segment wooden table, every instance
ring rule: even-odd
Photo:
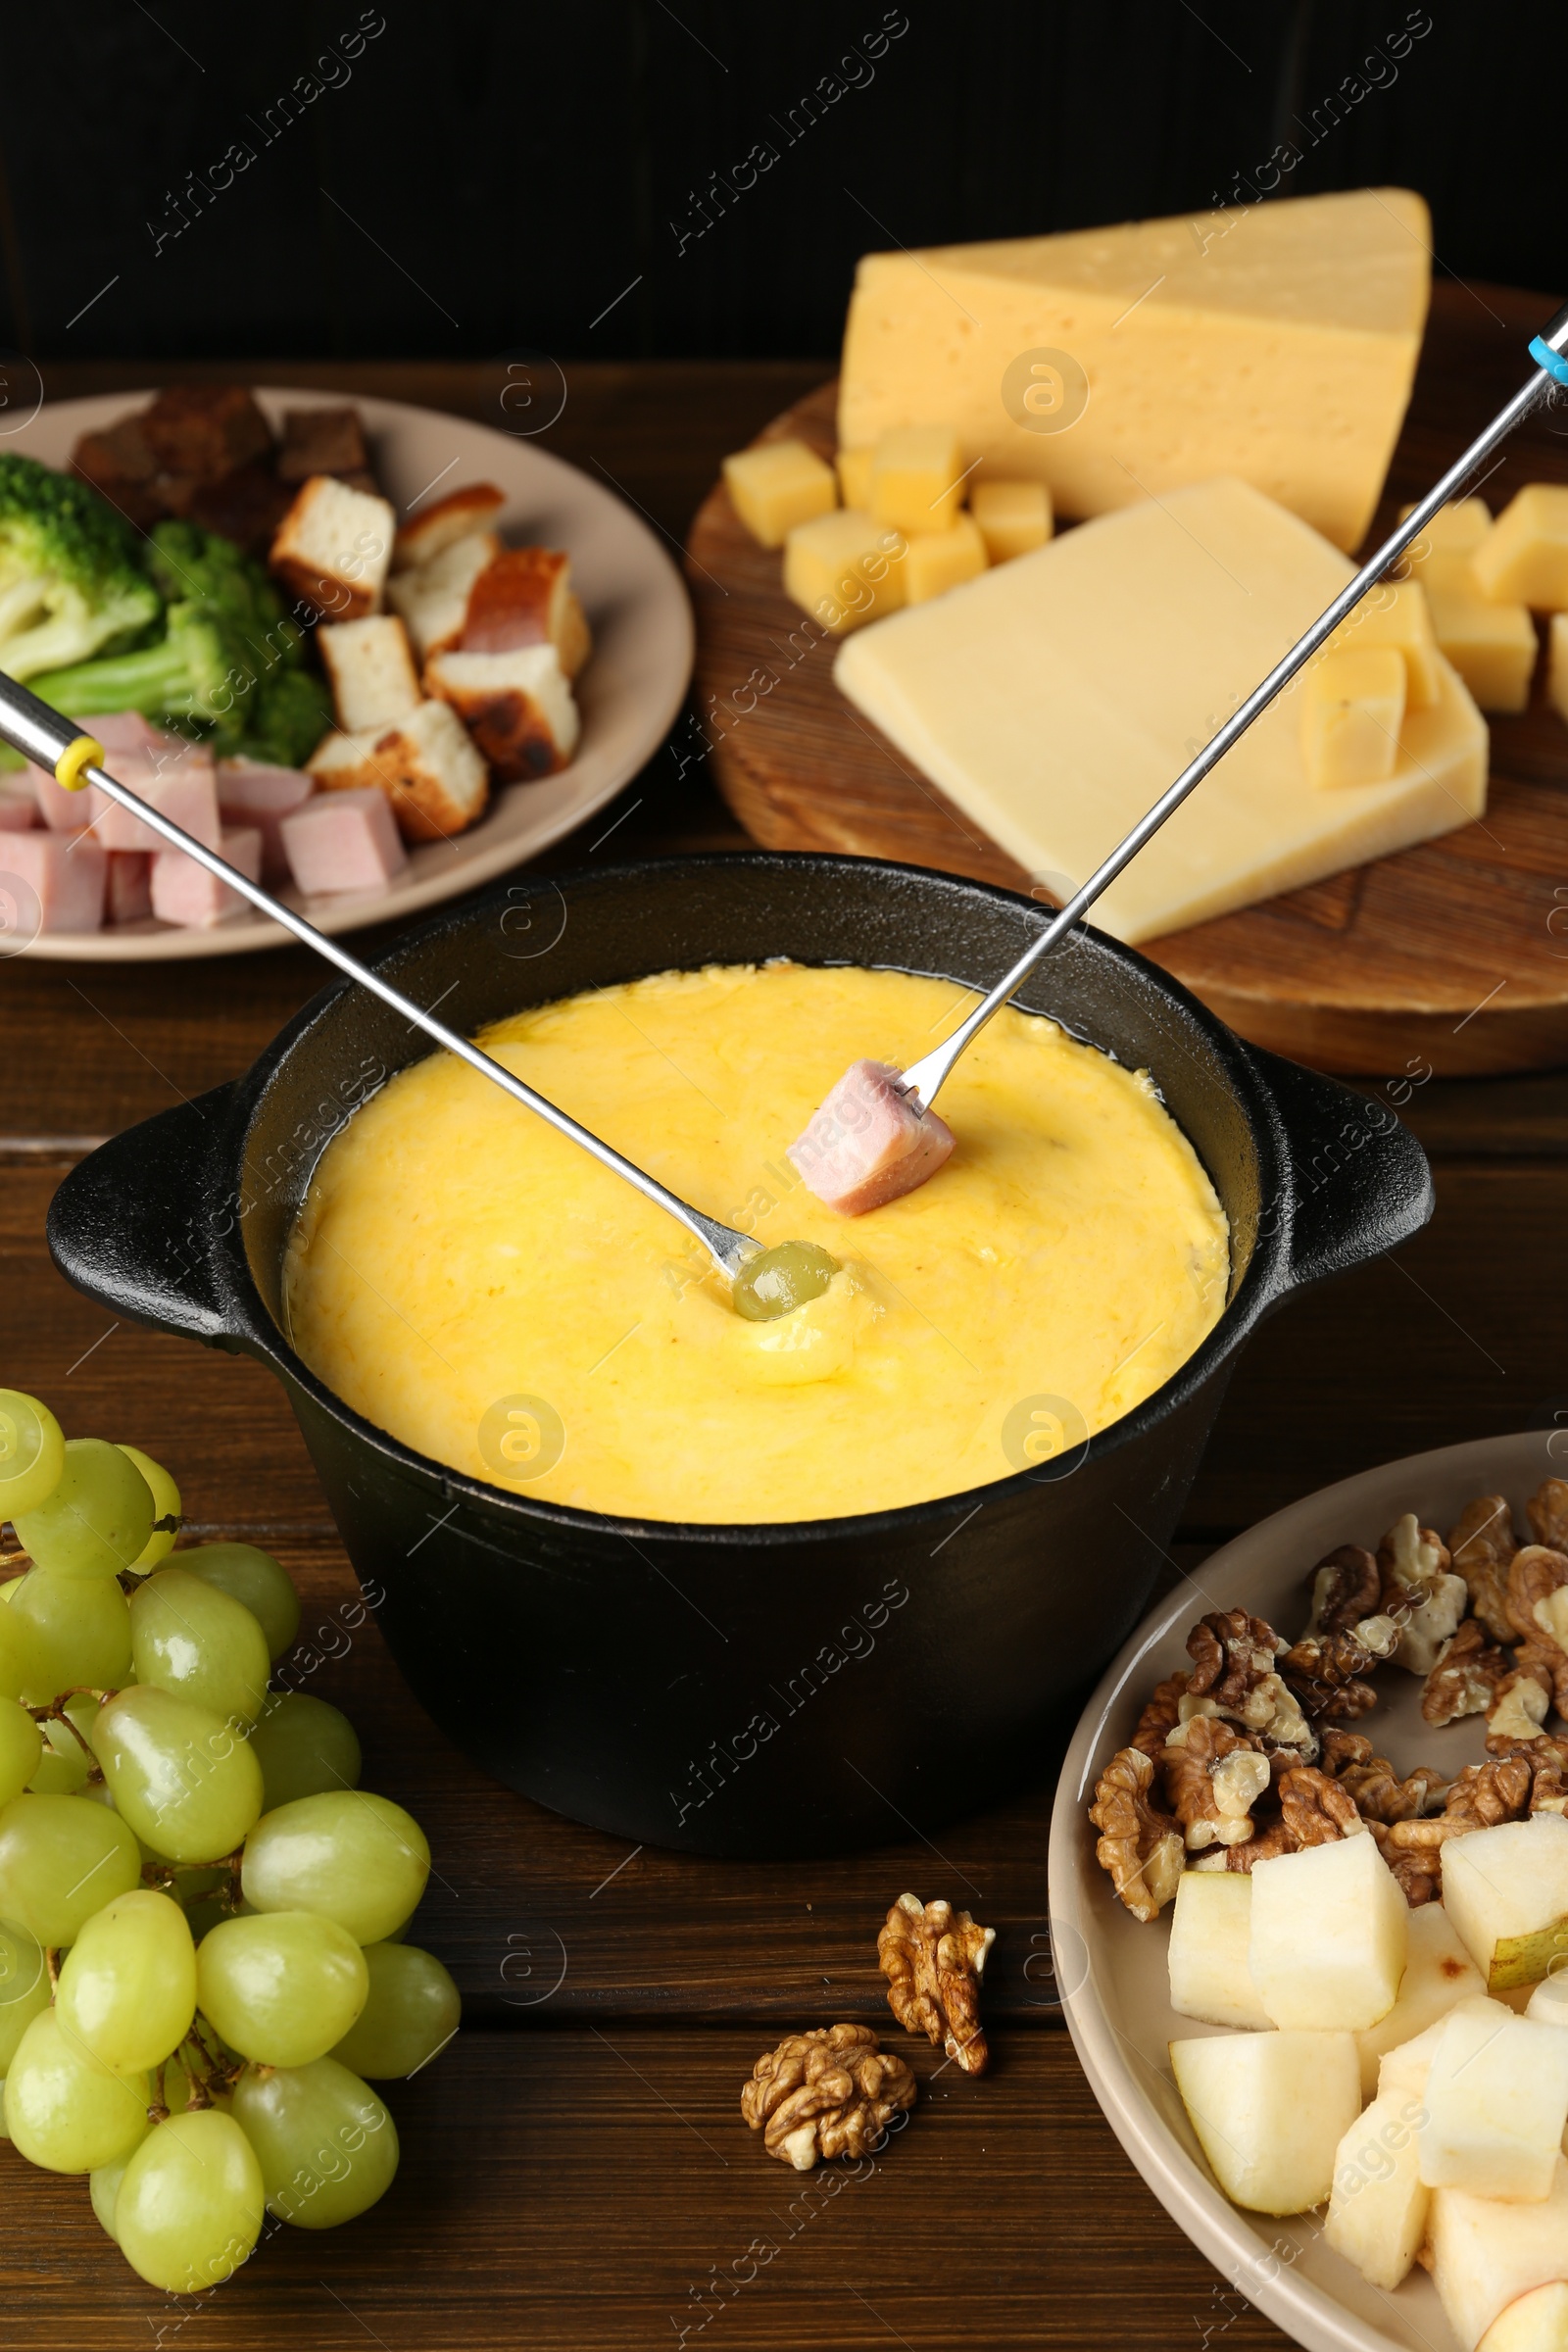
[[[259,1540],[283,1556],[305,1592],[310,1685],[350,1711],[366,1742],[366,1783],[411,1806],[429,1832],[436,1866],[416,1934],[454,1968],[466,1999],[466,2029],[434,2066],[390,2095],[405,2150],[397,2182],[371,2215],[327,2238],[280,2228],[237,2279],[204,2302],[182,2306],[142,2287],[99,2230],[81,2183],[32,2173],[0,2149],[0,2328],[9,2352],[96,2352],[145,2346],[436,2352],[478,2346],[778,2348],[1104,2346],[1127,2352],[1225,2341],[1227,2352],[1286,2340],[1208,2268],[1141,2185],[1088,2093],[1053,1997],[1044,1871],[1054,1757],[1012,1801],[927,1840],[824,1864],[716,1864],[618,1843],[543,1812],[471,1769],[422,1716],[382,1648],[372,1621],[346,1626],[356,1589],[280,1392],[258,1367],[114,1323],[53,1274],[42,1244],[45,1207],[60,1173],[95,1140],[239,1071],[320,981],[317,965],[292,950],[182,968],[0,964],[0,1378],[45,1396],[74,1431],[137,1441],[176,1469],[201,1534]],[[1233,1384],[1175,1549],[1184,1563],[1302,1492],[1392,1455],[1523,1425],[1568,1398],[1560,1278],[1568,1198],[1568,1079],[1422,1082],[1419,1070],[1384,1082],[1434,1156],[1440,1200],[1435,1224],[1403,1252],[1289,1306],[1255,1341]],[[916,2117],[863,2180],[799,2179],[765,2157],[738,2120],[738,2090],[755,2058],[788,2029],[884,2013],[873,1940],[885,1905],[905,1887],[955,1897],[1000,1931],[989,1983],[995,2069],[971,2082],[923,2044],[905,2044],[923,2087]],[[826,371],[792,364],[576,368],[553,448],[608,469],[676,540],[720,458]],[[616,806],[615,851],[739,846],[741,837],[696,767],[661,754]],[[309,369],[278,363],[262,379],[340,384],[483,415],[494,394],[487,369],[425,366]],[[135,380],[102,366],[51,378],[59,395]],[[558,867],[586,860],[586,843],[557,853]]]

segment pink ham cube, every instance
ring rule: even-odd
[[[243,896],[185,854],[168,848],[157,853],[151,860],[151,905],[153,914],[164,922],[184,927],[213,927],[250,905]],[[259,881],[262,850],[261,832],[253,827],[222,831],[219,846],[221,857],[249,879]]]
[[[159,751],[182,750],[184,746],[162,732],[137,711],[125,711],[85,716],[75,722],[79,730],[104,746],[109,772],[121,775],[120,760],[127,757],[134,760]],[[48,771],[29,763],[25,771],[45,822],[53,829],[74,833],[86,827],[94,813],[92,791],[66,792]],[[134,775],[123,779],[135,786]]]
[[[38,812],[34,800],[15,794],[0,794],[0,833],[24,832],[34,829],[38,822]]]
[[[281,820],[299,808],[315,790],[315,779],[301,771],[239,760],[221,760],[217,765],[217,790],[220,817],[225,825],[259,828],[263,842],[262,880],[271,884],[288,879],[290,871],[282,841]]]
[[[87,933],[102,927],[108,858],[89,838],[70,839],[57,832],[40,829],[7,835],[0,847],[0,944],[12,948],[40,933]]]
[[[113,852],[108,857],[108,877],[105,920],[112,926],[144,920],[152,913],[151,887],[152,855],[146,852]]]
[[[308,897],[339,892],[383,890],[409,862],[388,801],[378,786],[320,793],[280,823],[284,847],[298,888]]]
[[[944,1163],[956,1146],[954,1134],[934,1111],[916,1108],[897,1067],[861,1058],[834,1086],[801,1137],[788,1148],[788,1155],[810,1192],[841,1214],[855,1216],[883,1205],[916,1189]]]
[[[111,755],[108,765],[115,778],[209,849],[220,847],[221,825],[218,805],[214,764],[208,748],[170,742],[168,746],[142,752]],[[161,854],[169,847],[158,834],[95,788],[91,788],[93,837],[108,851],[148,851]]]

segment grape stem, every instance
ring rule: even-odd
[[[50,1981],[52,1999],[58,1988],[61,1962],[59,1947],[46,1947],[45,1957]]]
[[[89,1769],[87,1777],[89,1782],[102,1782],[104,1775],[90,1744],[78,1726],[66,1710],[66,1700],[74,1695],[100,1695],[85,1687],[73,1687],[45,1705],[33,1706],[26,1709],[36,1722],[59,1721],[70,1731],[88,1759]]]

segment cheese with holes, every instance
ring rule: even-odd
[[[1242,481],[1222,478],[1095,519],[928,604],[907,608],[848,640],[835,659],[835,678],[850,700],[1031,874],[1086,878],[1351,576],[1350,563],[1302,522]],[[1395,775],[1343,792],[1316,791],[1306,778],[1298,689],[1278,698],[1100,900],[1093,920],[1129,943],[1156,937],[1433,837],[1480,816],[1486,805],[1487,727],[1454,670],[1442,662],[1434,706],[1405,712]]]
[[[1228,470],[1239,474],[1308,520],[1341,548],[1354,548],[1368,527],[1408,399],[1430,293],[1430,222],[1425,203],[1409,190],[1386,188],[1288,199],[1242,209],[1029,238],[862,257],[845,333],[838,426],[843,446],[873,444],[886,428],[946,420],[983,474],[1043,479],[1062,514],[1089,516]]]

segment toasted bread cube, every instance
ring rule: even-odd
[[[1393,647],[1329,652],[1307,669],[1300,686],[1300,735],[1308,781],[1319,788],[1330,789],[1387,781],[1395,771],[1404,712],[1408,674],[1402,655]]]
[[[423,698],[404,621],[394,612],[319,627],[316,638],[329,681],[340,729],[349,733],[384,728],[405,718]]]
[[[295,882],[305,897],[382,890],[409,864],[387,795],[377,785],[320,794],[282,821],[283,842]]]
[[[493,483],[475,483],[451,492],[398,528],[394,549],[394,570],[398,572],[426,565],[462,538],[491,531],[505,503],[505,493]]]
[[[1494,522],[1470,557],[1472,573],[1480,595],[1493,601],[1519,603],[1535,609],[1554,612],[1568,609],[1568,486],[1536,482],[1521,489]]]
[[[105,913],[105,923],[119,925],[148,918],[152,913],[151,881],[152,854],[145,852],[117,852],[109,854]]]
[[[499,782],[532,780],[564,767],[575,749],[580,730],[577,709],[554,645],[540,644],[493,654],[449,651],[435,656],[425,668],[425,685],[458,714]]]
[[[989,562],[995,565],[1044,545],[1052,538],[1054,523],[1050,487],[1042,481],[996,479],[978,482],[970,493],[970,511],[985,542]]]
[[[1527,708],[1538,650],[1537,634],[1528,607],[1521,602],[1495,602],[1480,594],[1468,556],[1435,553],[1422,567],[1420,578],[1425,586],[1439,647],[1485,712],[1520,712]]]
[[[176,926],[210,928],[246,908],[249,903],[240,893],[182,852],[166,847],[153,856],[151,863],[151,911],[158,919]],[[260,880],[263,838],[258,828],[233,828],[222,832],[219,849],[226,861],[250,880]]]
[[[724,458],[721,471],[735,511],[751,534],[765,548],[780,547],[791,528],[832,511],[837,506],[837,487],[833,470],[802,440],[788,439],[764,443]]]
[[[840,499],[843,506],[864,512],[870,512],[871,473],[875,456],[875,444],[867,444],[854,449],[838,449],[834,460],[839,485]]]
[[[460,642],[473,581],[503,553],[501,542],[493,530],[466,533],[419,568],[394,575],[388,585],[388,600],[404,620],[420,662]]]
[[[468,827],[482,811],[489,792],[485,763],[457,715],[441,701],[425,701],[394,728],[357,735],[329,734],[312,755],[308,769],[322,792],[360,791],[373,786],[383,791],[406,839],[416,841],[447,839]],[[284,843],[288,845],[290,819],[283,821]]]
[[[909,533],[927,533],[952,527],[961,507],[965,489],[963,458],[957,434],[944,424],[886,428],[875,445],[871,481],[871,512],[877,520]]]
[[[370,462],[359,412],[350,404],[285,412],[281,446],[276,461],[277,478],[286,483],[300,483],[315,474],[329,474],[340,478],[367,472]]]
[[[395,513],[387,500],[353,488],[329,475],[316,474],[304,483],[274,535],[269,562],[283,583],[322,616],[338,621],[357,618],[381,610],[395,534]]]
[[[1436,707],[1441,693],[1441,656],[1424,588],[1418,579],[1397,582],[1382,581],[1372,588],[1335,632],[1325,651],[1332,655],[1392,647],[1400,653],[1407,669],[1405,707],[1413,710]]]
[[[786,538],[783,573],[785,592],[832,635],[846,633],[900,608],[905,602],[904,568],[908,543],[903,533],[858,511],[843,509],[796,527]]]
[[[103,922],[108,858],[89,836],[69,837],[56,830],[38,829],[8,835],[0,858],[0,939],[12,948],[42,933],[86,933],[98,930]]]
[[[575,592],[568,591],[563,615],[562,634],[557,646],[562,667],[568,680],[575,678],[586,664],[592,651],[591,634],[582,606]]]
[[[458,649],[469,653],[504,653],[542,643],[560,644],[565,625],[565,609],[569,591],[569,560],[564,552],[538,547],[505,549],[473,579]]]
[[[906,603],[912,604],[927,600],[979,575],[989,566],[986,545],[977,523],[967,514],[959,514],[950,529],[909,534],[905,568]]]

